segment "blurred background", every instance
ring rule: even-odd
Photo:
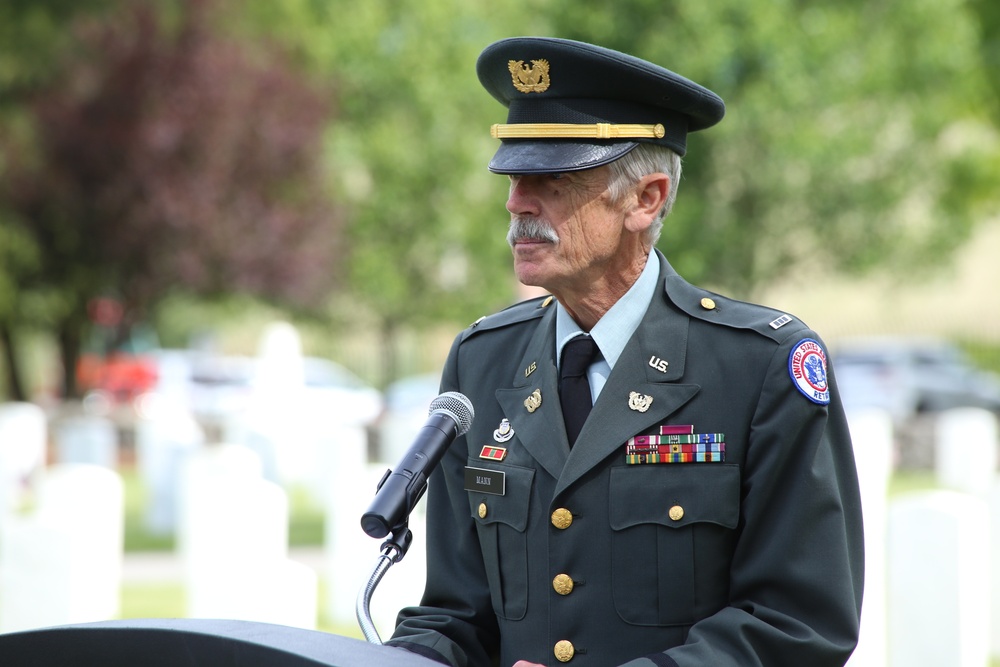
[[[357,636],[353,598],[378,554],[378,542],[359,534],[358,522],[382,474],[406,449],[437,391],[437,376],[455,333],[480,317],[528,296],[513,280],[505,237],[507,182],[484,167],[496,147],[488,128],[506,113],[477,83],[474,60],[489,42],[512,35],[548,35],[594,42],[660,63],[717,91],[729,109],[721,125],[691,137],[678,201],[658,246],[693,284],[796,313],[824,337],[851,414],[879,417],[858,434],[884,433],[889,459],[878,498],[951,490],[989,501],[941,472],[941,416],[972,415],[963,455],[993,479],[1000,389],[1000,4],[989,0],[786,1],[512,0],[501,3],[309,0],[4,0],[0,5],[0,632],[107,618],[206,616],[263,619]],[[395,609],[420,595],[420,536],[416,546],[380,587],[376,620],[387,636]],[[962,649],[962,664],[989,664],[975,647]],[[973,529],[988,546],[990,513]],[[939,638],[943,651],[967,641]]]

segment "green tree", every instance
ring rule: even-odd
[[[723,0],[707,3],[629,0],[613,3],[577,0],[470,3],[453,0],[353,3],[291,0],[283,3],[251,3],[248,22],[263,26],[317,70],[339,81],[343,114],[331,129],[328,149],[340,175],[339,192],[351,209],[349,270],[354,295],[375,313],[388,341],[396,328],[446,318],[466,321],[511,300],[509,253],[503,241],[505,183],[483,167],[496,146],[485,131],[505,113],[478,85],[473,66],[479,51],[494,39],[521,34],[551,35],[595,42],[659,62],[713,88],[726,99],[730,112],[719,126],[691,137],[680,197],[660,244],[687,278],[745,297],[789,273],[814,281],[834,271],[857,273],[884,267],[910,277],[943,262],[996,200],[997,143],[984,108],[987,76],[975,49],[975,20],[964,0],[892,0],[883,3],[750,0]]]
[[[372,328],[382,339],[383,383],[397,376],[396,341],[400,330],[446,320],[467,323],[479,315],[510,304],[517,298],[505,238],[508,217],[503,207],[506,179],[489,173],[485,166],[495,147],[488,126],[505,118],[505,111],[479,87],[475,74],[475,59],[486,44],[523,28],[523,20],[535,2],[471,3],[460,0],[373,0],[366,2],[292,0],[282,3],[260,2],[247,5],[245,28],[270,35],[294,51],[311,70],[326,73],[337,82],[339,115],[330,128],[327,146],[339,196],[350,212],[348,270],[351,298],[375,319]],[[357,326],[357,310],[351,309],[352,324]],[[536,14],[534,28],[545,24]]]
[[[329,117],[329,91],[320,91],[274,53],[261,59],[258,48],[219,38],[213,30],[213,2],[185,0],[174,5],[169,27],[153,3],[135,2],[115,18],[78,24],[78,47],[57,78],[33,92],[29,100],[33,142],[8,135],[5,148],[8,156],[0,197],[10,211],[5,232],[18,243],[20,263],[9,267],[18,284],[9,308],[0,312],[0,329],[16,399],[23,386],[17,379],[16,329],[32,322],[50,327],[59,341],[66,397],[77,395],[74,372],[82,343],[91,323],[87,304],[110,292],[124,307],[112,349],[136,323],[151,319],[162,300],[178,291],[212,297],[238,292],[279,300],[288,307],[322,308],[332,282],[326,272],[334,262],[338,218],[325,193],[325,177],[319,158],[321,133]]]
[[[945,260],[997,198],[995,188],[1000,150],[985,113],[987,73],[977,56],[974,19],[963,0],[895,0],[881,3],[723,0],[707,3],[624,0],[616,4],[555,0],[547,6],[554,33],[632,52],[685,74],[723,95],[729,112],[720,125],[692,138],[677,206],[660,243],[678,269],[690,279],[746,295],[791,272],[805,280],[819,280],[831,270],[860,273],[880,266],[912,277]]]

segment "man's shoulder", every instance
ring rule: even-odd
[[[542,316],[554,302],[553,296],[545,296],[521,301],[491,315],[481,317],[464,330],[461,335],[463,340],[475,335],[536,319]]]
[[[713,324],[731,328],[751,330],[780,343],[795,334],[809,330],[808,326],[798,318],[792,314],[763,305],[735,299],[692,285],[676,275],[667,278],[666,293],[673,304],[693,318]]]

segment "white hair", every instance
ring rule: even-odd
[[[680,155],[668,147],[641,142],[637,147],[621,158],[610,164],[611,174],[608,185],[613,201],[620,203],[644,176],[654,173],[665,173],[670,179],[666,201],[651,225],[646,231],[645,237],[651,248],[658,241],[663,225],[663,219],[668,215],[674,204],[682,169]]]

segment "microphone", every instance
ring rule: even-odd
[[[361,517],[361,525],[365,533],[374,538],[384,537],[409,516],[426,489],[428,477],[453,441],[469,431],[474,417],[474,410],[470,400],[463,394],[456,392],[445,392],[434,399],[430,404],[428,420],[394,470],[387,470],[379,484],[376,495],[365,514]]]

